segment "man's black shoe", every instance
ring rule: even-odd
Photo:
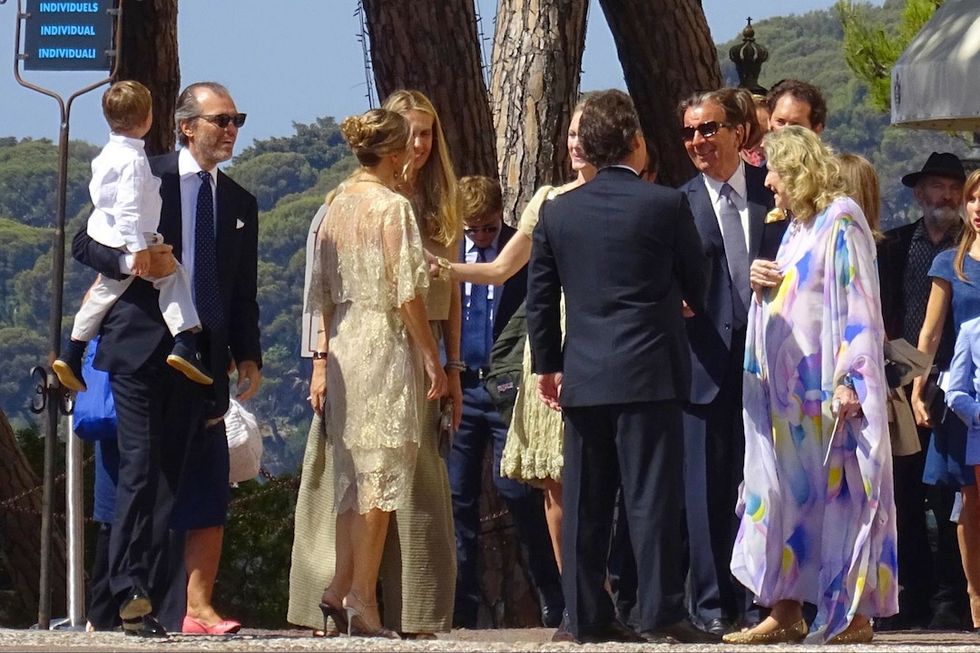
[[[735,631],[736,629],[733,623],[729,620],[720,616],[719,618],[714,618],[705,623],[703,628],[704,632],[714,635],[721,636]]]
[[[578,637],[564,629],[564,622],[552,638],[552,642],[572,642],[581,644],[590,643],[616,642],[633,643],[644,643],[646,639],[618,620],[614,620],[605,625],[589,629]]]
[[[559,628],[563,621],[563,608],[544,605],[541,610],[541,617],[543,626],[549,628]]]
[[[668,639],[681,643],[721,643],[721,636],[700,630],[687,619],[643,633],[645,641],[652,643],[665,643]]]
[[[169,636],[163,626],[151,615],[146,615],[132,619],[123,620],[122,626],[126,635],[150,638],[165,638]]]
[[[129,595],[128,597],[122,604],[119,611],[119,616],[124,622],[133,620],[148,615],[152,612],[152,605],[150,600],[144,593],[136,591]]]

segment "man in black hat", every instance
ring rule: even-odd
[[[930,428],[919,428],[922,449],[919,453],[894,458],[894,479],[899,549],[900,613],[881,622],[878,628],[893,629],[924,627],[939,629],[959,629],[966,614],[966,585],[960,561],[955,525],[948,520],[957,488],[923,485],[922,479]],[[931,283],[928,273],[935,255],[956,244],[962,225],[959,212],[965,176],[961,161],[954,154],[932,152],[921,170],[903,176],[902,183],[911,189],[924,214],[914,223],[887,232],[878,247],[879,270],[883,317],[888,339],[902,338],[916,346],[925,314]],[[947,369],[954,343],[950,311],[933,369]],[[927,539],[926,506],[935,513],[938,551],[934,556]],[[938,423],[944,408],[942,392],[938,391],[931,407],[919,407],[935,414],[934,423]],[[934,385],[934,372],[929,381]]]

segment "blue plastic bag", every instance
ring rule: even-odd
[[[98,337],[91,341],[83,361],[83,378],[87,387],[86,391],[77,395],[73,414],[75,434],[85,441],[94,441],[116,438],[116,413],[108,373],[94,368],[92,364],[95,356],[100,338]]]

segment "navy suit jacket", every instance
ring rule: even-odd
[[[219,170],[216,182],[217,225],[216,233],[219,285],[226,323],[225,328],[214,331],[205,328],[199,340],[202,354],[214,378],[205,415],[210,418],[224,415],[228,405],[228,378],[226,373],[231,357],[238,362],[249,360],[262,364],[259,330],[259,308],[256,300],[257,284],[257,204],[254,197]],[[95,367],[117,374],[134,374],[150,366],[162,365],[174,342],[159,310],[158,293],[148,281],[136,278],[103,320],[100,344],[95,362]],[[162,207],[159,231],[177,259],[182,257],[182,224],[178,152],[150,158],[151,169],[161,180]],[[119,279],[126,278],[119,270],[119,250],[107,247],[91,239],[84,228],[73,238],[72,255],[80,262],[110,278]]]
[[[690,359],[681,309],[683,299],[696,310],[701,310],[706,279],[705,258],[687,199],[682,192],[643,181],[628,168],[602,168],[594,180],[545,203],[534,233],[528,280],[527,319],[535,373],[564,372],[561,405],[573,407],[687,399],[690,386]],[[567,333],[563,351],[559,317],[561,290],[565,294]]]
[[[700,174],[679,188],[686,195],[690,204],[708,263],[708,272],[706,309],[685,321],[690,348],[692,371],[691,404],[708,404],[714,399],[722,385],[732,380],[728,379],[730,355],[733,348],[733,290],[722,235],[711,199]],[[749,259],[774,259],[786,229],[786,220],[765,225],[765,216],[774,206],[773,194],[764,186],[765,170],[746,164],[745,168],[747,201],[749,213]],[[734,343],[740,347],[745,343]]]

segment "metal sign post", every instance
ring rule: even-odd
[[[51,550],[56,446],[60,413],[71,413],[70,396],[60,385],[50,366],[60,352],[64,273],[66,193],[70,112],[75,99],[111,81],[117,71],[121,29],[121,1],[55,1],[27,0],[27,12],[23,8],[23,0],[18,0],[16,21],[14,75],[18,84],[56,100],[60,111],[59,160],[50,321],[50,349],[46,366],[31,371],[37,381],[35,411],[48,413],[44,452],[38,620],[38,629],[49,629],[51,619]],[[51,71],[56,70],[111,70],[108,76],[75,92],[65,100],[59,93],[24,80],[20,70],[22,63],[25,70]],[[77,466],[80,458],[72,448],[73,436],[66,438],[70,461]],[[76,540],[70,544],[70,552],[80,553],[82,548]],[[21,32],[26,25],[25,52],[21,51]],[[73,594],[79,594],[77,579],[72,579]],[[73,626],[77,614],[80,610],[72,609]],[[69,529],[76,537],[79,529]],[[79,477],[80,469],[76,469],[74,476]],[[77,571],[80,561],[74,560]]]

